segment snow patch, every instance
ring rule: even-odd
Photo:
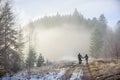
[[[74,80],[78,79],[83,80],[81,79],[83,76],[83,70],[81,68],[79,72],[77,72],[73,73],[70,79],[70,80]]]
[[[59,71],[61,72],[55,73],[57,72],[50,72],[42,74],[38,74],[30,75],[30,80],[62,80],[63,75],[67,72],[65,71],[69,68],[63,68]],[[11,77],[11,80],[26,80],[28,76],[27,75],[23,75],[19,74],[18,75]],[[10,80],[10,78],[9,76],[5,76],[7,77],[3,77],[2,80]]]

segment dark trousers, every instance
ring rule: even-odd
[[[83,63],[82,62],[82,60],[79,60],[79,64]]]

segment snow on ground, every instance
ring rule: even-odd
[[[68,68],[63,68],[59,71],[61,72],[55,73],[57,72],[50,72],[42,74],[38,74],[30,75],[30,77],[31,79],[29,80],[63,80],[61,79],[62,77],[65,73]],[[11,76],[11,80],[26,80],[28,76],[19,74],[17,75],[12,77]],[[2,80],[10,80],[10,78],[10,77],[6,76],[5,78],[4,76]]]
[[[82,80],[81,79],[83,76],[83,70],[81,68],[79,72],[73,72],[72,76],[71,76],[70,80],[74,80],[78,79]]]
[[[60,79],[65,73],[67,69],[68,71],[68,68],[64,69],[64,67],[57,75],[56,79],[54,80],[56,80]]]

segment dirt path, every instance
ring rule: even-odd
[[[82,67],[83,71],[84,75],[83,74],[82,80],[95,80],[93,76],[92,70],[89,65],[85,65],[84,67],[83,65],[83,69]]]
[[[92,70],[91,70],[89,65],[77,65],[73,67],[70,67],[66,72],[62,79],[63,80],[70,80],[71,77],[74,72],[80,72],[81,68],[83,72],[83,77],[80,79],[77,80],[95,80],[93,77]],[[78,76],[79,78],[79,75]]]
[[[75,67],[71,67],[68,69],[64,75],[62,80],[70,80],[71,77],[73,73],[76,68],[76,65]]]

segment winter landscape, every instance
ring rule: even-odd
[[[120,0],[50,0],[52,1],[46,0],[0,0],[0,80],[120,80],[120,14],[119,16],[120,10]]]

